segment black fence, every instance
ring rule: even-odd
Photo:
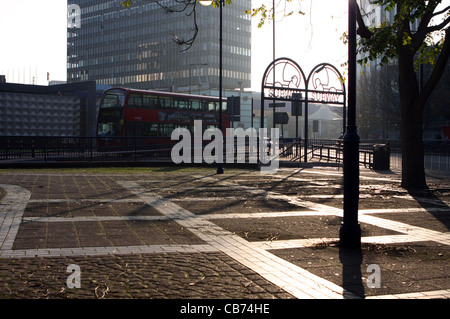
[[[306,155],[309,161],[310,159],[336,163],[343,163],[343,143],[342,139],[333,140],[327,139],[310,139],[308,142],[307,152],[305,155],[305,140],[300,139],[290,140],[289,139],[280,141],[280,159],[295,161],[304,161]],[[375,164],[376,166],[377,154],[378,151],[390,151],[389,144],[385,142],[383,144],[379,141],[371,141],[360,143],[359,163],[368,167],[374,167],[374,157],[375,159]]]
[[[25,137],[0,137],[0,161],[12,163],[17,162],[29,163],[71,161],[168,161],[170,160],[171,149],[176,142],[169,139],[162,139],[147,137],[104,138],[96,137]]]
[[[39,163],[68,162],[121,162],[125,163],[140,162],[150,162],[173,163],[172,149],[180,141],[168,138],[146,137],[36,137],[18,136],[16,137],[0,137],[0,164],[27,163],[34,164]],[[189,163],[207,163],[215,159],[215,154],[209,154],[207,159],[203,158],[204,147],[212,141],[190,141],[191,152],[187,155]],[[237,142],[234,143],[234,163],[257,164],[257,154],[250,153],[247,138],[244,150],[237,147]],[[223,155],[224,163],[229,156],[226,146],[224,145]],[[183,150],[178,157],[185,157]]]
[[[97,137],[58,137],[2,136],[0,140],[0,164],[17,163],[87,162],[121,162],[125,163],[138,162],[161,162],[172,163],[171,153],[173,146],[179,141],[172,141],[168,138],[144,137],[109,137],[105,138]],[[316,160],[337,163],[343,163],[343,143],[341,139],[334,140],[312,139],[308,141],[307,155],[305,152],[305,141],[301,139],[279,139],[279,160],[298,162],[303,162],[306,155],[309,160]],[[399,141],[388,141],[373,140],[360,142],[359,164],[376,169],[387,169],[391,166],[399,168],[401,159],[401,146]],[[432,141],[424,141],[425,153],[425,164],[427,169],[450,172],[450,140],[434,140]],[[235,148],[235,163],[249,162],[248,146],[244,154],[238,154]],[[195,158],[203,152],[195,152],[195,145],[191,146],[191,163],[201,163],[202,159]],[[209,141],[204,141],[203,148]]]
[[[324,160],[328,162],[332,161],[338,163],[342,163],[343,159],[343,139],[333,140],[325,140],[313,139],[309,141],[309,147],[312,158],[316,158],[322,161]],[[376,153],[377,149],[380,149],[382,145],[389,151],[389,144],[385,142],[383,144],[379,141],[373,142],[361,142],[359,145],[359,163],[365,166],[369,167],[373,167],[374,163],[374,153]]]

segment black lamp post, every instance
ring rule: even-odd
[[[344,166],[343,170],[344,178],[343,186],[344,190],[343,222],[340,229],[340,246],[344,248],[361,248],[361,229],[358,220],[359,182],[359,137],[357,132],[356,119],[356,48],[357,44],[356,33],[356,11],[357,9],[356,0],[349,0],[348,25],[348,108],[348,117],[347,128],[343,140]]]
[[[219,129],[222,133],[222,100],[223,78],[223,12],[224,0],[218,0],[219,4],[220,12],[220,22],[219,29],[220,27],[219,36],[219,75]],[[217,170],[217,174],[223,174],[224,172],[222,165],[223,158],[221,159],[218,166]],[[208,6],[212,4],[212,0],[199,0],[201,5]]]
[[[223,91],[222,93],[223,87],[223,10],[224,0],[219,0],[220,14],[220,22],[219,49],[219,66],[220,69],[219,74],[219,130],[222,131],[222,99]],[[219,165],[217,169],[217,174],[222,174],[224,173],[222,165],[221,160],[219,160]]]

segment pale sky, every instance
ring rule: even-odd
[[[37,84],[47,85],[47,72],[50,72],[50,80],[66,80],[66,44],[67,22],[67,0],[16,0],[12,1],[0,0],[0,74],[6,75],[8,82],[24,83],[29,84],[33,83],[33,78],[37,77]],[[276,57],[287,57],[296,61],[307,75],[314,66],[325,61],[332,64],[342,71],[341,64],[347,60],[347,48],[339,38],[347,28],[347,12],[348,0],[297,0],[291,5],[297,12],[300,8],[307,14],[303,16],[298,14],[282,19],[284,0],[275,0],[276,4],[280,3],[277,8],[276,31]],[[265,69],[272,60],[272,22],[266,24],[261,28],[257,28],[259,18],[254,18],[253,22],[252,43],[252,90],[260,90],[261,78]],[[252,0],[254,6],[262,1],[270,8],[273,0]]]
[[[277,7],[275,25],[276,58],[285,57],[296,61],[303,70],[306,77],[317,64],[326,62],[332,64],[344,73],[341,64],[347,61],[347,46],[339,39],[348,28],[348,0],[294,0],[286,12],[302,10],[306,15],[296,14],[283,18],[285,0],[274,0]],[[252,23],[252,86],[255,91],[260,91],[262,77],[266,68],[273,60],[272,44],[273,32],[273,26],[272,21],[261,28],[256,27],[260,19],[255,17]],[[252,0],[253,5],[263,2],[268,9],[272,7],[273,0]]]
[[[66,80],[66,48],[67,26],[67,0],[16,0],[12,1],[0,0],[0,73],[7,75],[7,81],[11,82],[31,84],[30,78],[37,76],[37,84],[47,85],[47,72],[50,72],[50,80]]]

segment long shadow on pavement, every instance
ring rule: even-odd
[[[450,230],[450,213],[449,215],[450,207],[444,201],[437,196],[438,190],[435,190],[428,188],[421,190],[408,190],[409,195],[413,197],[420,206],[421,206],[431,215],[444,226],[446,227],[447,231]],[[439,207],[439,210],[434,209]],[[447,210],[449,211],[443,211],[443,209]]]
[[[361,270],[362,258],[363,260],[361,248],[357,249],[348,249],[340,247],[339,250],[339,255],[340,261],[342,265],[342,271],[343,279],[342,286],[345,290],[344,294],[344,298],[353,298],[355,297],[347,292],[354,294],[359,297],[364,298],[365,294]]]

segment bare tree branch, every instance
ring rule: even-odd
[[[373,36],[373,32],[370,31],[367,27],[364,22],[363,17],[361,13],[361,10],[358,4],[356,2],[356,14],[358,26],[357,34],[363,38],[369,39]]]
[[[427,100],[430,96],[440,79],[445,69],[450,57],[450,28],[445,30],[446,35],[444,40],[444,44],[441,53],[438,58],[434,67],[431,75],[420,94],[420,98],[423,102]]]
[[[427,33],[437,31],[445,28],[450,22],[450,16],[449,16],[441,23],[437,25],[431,26],[426,29],[427,31]]]
[[[194,43],[199,31],[197,20],[197,15],[196,11],[197,1],[195,0],[173,0],[180,5],[179,8],[174,7],[170,7],[162,4],[158,1],[155,2],[168,13],[179,13],[184,12],[186,16],[193,16],[193,22],[194,26],[192,30],[194,34],[188,39],[180,38],[179,36],[172,32],[173,40],[176,44],[184,48],[179,51],[183,52],[190,49]]]
[[[438,4],[437,2],[433,2],[428,4],[427,8],[425,13],[421,19],[420,23],[416,32],[412,37],[413,41],[413,46],[415,50],[419,49],[426,37],[427,33],[429,33],[428,26],[430,22],[433,17],[433,13],[436,8]]]
[[[438,12],[433,13],[433,17],[437,16],[441,14],[442,14],[448,10],[450,10],[450,5],[448,6],[442,10],[440,11],[436,11]]]

